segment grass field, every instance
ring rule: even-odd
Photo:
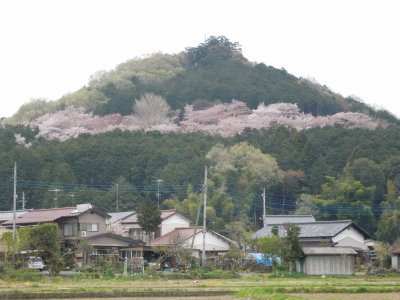
[[[147,299],[163,297],[163,299],[175,299],[179,297],[195,299],[219,299],[223,300],[234,299],[330,299],[400,299],[400,275],[387,275],[383,277],[363,276],[312,277],[304,276],[296,278],[276,277],[266,274],[251,274],[253,275],[229,279],[169,279],[167,275],[165,278],[128,278],[94,279],[75,277],[71,278],[40,276],[32,280],[22,280],[8,279],[0,280],[0,299],[29,299],[102,298],[125,297],[130,299],[133,297]]]

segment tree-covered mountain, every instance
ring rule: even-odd
[[[250,62],[243,57],[239,45],[221,37],[212,37],[204,43],[175,55],[156,54],[146,58],[132,60],[120,65],[114,71],[95,74],[87,86],[54,102],[39,100],[26,104],[0,128],[0,209],[10,209],[12,205],[14,161],[18,163],[17,190],[20,202],[23,194],[29,208],[49,207],[89,202],[110,212],[116,210],[117,200],[120,210],[136,209],[144,199],[157,200],[158,190],[165,207],[174,207],[194,220],[200,204],[205,165],[209,166],[208,194],[209,202],[207,214],[210,227],[228,234],[231,224],[258,227],[262,212],[262,190],[266,188],[268,213],[314,213],[318,219],[350,218],[380,239],[392,242],[397,237],[400,223],[398,216],[400,188],[400,129],[397,119],[388,112],[375,110],[356,100],[343,97],[318,84],[294,76],[285,71]]]
[[[235,99],[243,102],[252,110],[262,103],[266,105],[274,103],[292,103],[297,105],[301,111],[317,116],[331,115],[340,112],[361,112],[371,116],[382,117],[391,122],[398,122],[390,113],[383,111],[376,111],[370,107],[352,98],[346,98],[329,90],[327,87],[306,79],[293,76],[283,69],[279,69],[260,63],[253,63],[249,61],[242,55],[240,45],[230,41],[223,36],[217,37],[212,36],[206,41],[196,47],[191,47],[178,54],[171,55],[158,53],[145,58],[136,58],[121,64],[111,71],[100,71],[92,76],[88,84],[72,94],[68,94],[56,101],[35,100],[22,106],[19,110],[8,122],[13,124],[25,121],[30,121],[48,112],[54,112],[71,106],[84,108],[88,112],[92,112],[96,115],[105,115],[114,114],[129,115],[133,113],[133,105],[143,94],[152,93],[164,97],[172,108],[181,110],[188,104],[203,103],[207,101],[212,104],[217,103],[226,103]]]

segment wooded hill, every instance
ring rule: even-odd
[[[133,113],[133,105],[143,94],[152,93],[164,97],[173,110],[182,109],[188,104],[193,104],[199,107],[209,106],[215,103],[227,103],[235,99],[243,102],[251,109],[257,108],[259,104],[288,103],[296,104],[302,112],[316,116],[332,115],[339,112],[361,112],[373,117],[383,118],[392,122],[399,122],[396,118],[387,111],[378,111],[352,98],[346,98],[311,80],[295,77],[283,69],[279,69],[260,63],[252,63],[242,56],[240,45],[223,37],[210,37],[206,42],[174,55],[158,53],[145,58],[136,58],[121,64],[113,71],[100,71],[93,75],[88,84],[74,93],[67,95],[56,101],[49,102],[38,99],[22,106],[16,114],[6,122],[13,124],[30,121],[46,113],[59,111],[71,106],[84,108],[88,112],[103,116],[113,114],[129,115]]]
[[[314,213],[318,219],[350,218],[380,239],[392,242],[400,232],[399,210],[400,170],[400,131],[397,118],[385,111],[377,111],[353,99],[343,97],[318,84],[294,76],[285,71],[250,62],[243,57],[239,45],[221,37],[212,37],[204,43],[175,55],[158,54],[142,59],[134,59],[118,66],[115,71],[97,73],[87,86],[54,102],[37,100],[23,106],[0,130],[0,209],[10,209],[12,204],[12,169],[15,160],[18,164],[18,194],[21,201],[23,191],[28,207],[39,208],[90,202],[107,211],[116,211],[117,191],[119,210],[134,209],[145,197],[157,201],[158,187],[165,207],[174,207],[194,219],[200,202],[205,165],[210,166],[209,184],[209,225],[220,232],[233,235],[232,228],[253,228],[259,226],[262,212],[262,189],[267,188],[268,213]],[[159,104],[150,111],[163,111],[161,122],[148,125],[138,112],[146,111],[146,103]],[[227,134],[214,126],[233,128],[238,124],[245,124],[236,131]],[[220,122],[225,113],[230,121]],[[76,125],[84,119],[86,126]],[[43,133],[50,127],[52,135]],[[161,185],[157,187],[157,179],[163,179]],[[257,120],[263,120],[263,125],[258,126]],[[54,189],[61,189],[55,196]]]

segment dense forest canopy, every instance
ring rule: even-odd
[[[159,187],[163,208],[175,208],[194,220],[202,198],[204,167],[209,166],[210,171],[208,183],[209,203],[207,214],[210,227],[227,234],[232,226],[254,229],[261,226],[262,190],[266,188],[268,214],[312,213],[319,219],[350,218],[380,239],[393,242],[400,227],[398,215],[400,184],[400,129],[397,118],[385,111],[377,111],[358,101],[336,94],[315,82],[295,77],[286,71],[262,64],[251,63],[242,54],[240,45],[223,37],[210,37],[206,42],[174,55],[158,54],[125,62],[112,71],[95,73],[87,86],[54,102],[39,99],[22,106],[16,115],[4,121],[0,131],[0,210],[10,210],[12,205],[14,161],[18,164],[17,190],[20,209],[23,194],[27,208],[42,208],[90,202],[108,212],[115,211],[117,193],[120,210],[137,209],[144,200],[156,201]],[[263,118],[268,121],[268,126],[254,125]],[[223,126],[231,130],[229,134],[220,133]],[[44,132],[52,126],[52,136]],[[356,121],[358,126],[346,126]]]

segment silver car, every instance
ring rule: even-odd
[[[41,271],[44,270],[45,266],[41,257],[29,257],[28,262],[27,264],[28,268],[37,270]]]

